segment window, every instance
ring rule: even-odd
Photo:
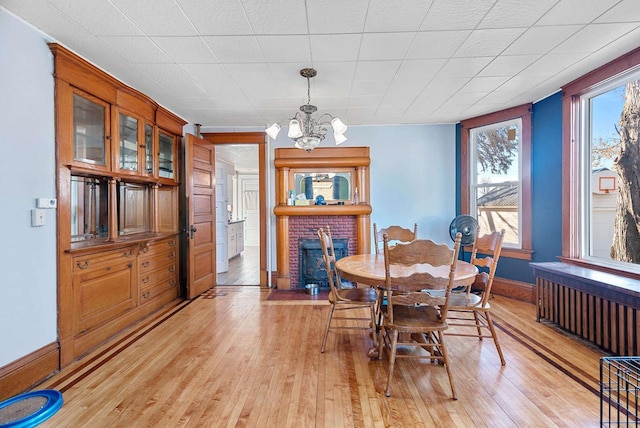
[[[640,203],[637,199],[640,184],[637,174],[637,166],[640,162],[640,143],[637,137],[640,126],[640,72],[637,68],[620,72],[618,68],[622,61],[617,60],[569,86],[564,108],[570,110],[572,122],[568,131],[575,142],[567,141],[565,132],[565,145],[570,151],[576,178],[565,177],[563,183],[571,189],[572,197],[568,206],[571,220],[563,219],[563,229],[568,229],[570,238],[563,240],[563,255],[582,262],[611,269],[636,273],[640,273],[640,220]]]
[[[529,104],[462,122],[462,204],[462,213],[471,215],[477,219],[481,234],[505,229],[505,238],[503,252],[505,256],[529,260],[531,255],[530,200],[530,159],[531,109]]]

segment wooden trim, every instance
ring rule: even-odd
[[[0,368],[0,396],[0,402],[25,391],[49,376],[59,369],[59,347],[57,342],[53,342],[5,366]]]
[[[503,296],[530,303],[535,303],[536,299],[536,289],[534,284],[532,284],[504,278],[494,277],[494,281],[492,287],[492,292],[497,295]]]
[[[311,216],[334,215],[343,215],[347,216],[356,215],[367,215],[372,212],[372,208],[369,204],[350,205],[330,205],[318,206],[314,205],[306,206],[295,206],[281,205],[274,207],[274,214],[277,216]]]
[[[580,196],[579,189],[579,150],[580,152],[578,106],[581,95],[614,78],[621,74],[640,67],[640,48],[637,48],[567,84],[563,87],[562,114],[562,208],[562,257],[576,260],[579,256],[579,200]],[[583,265],[590,266],[589,262],[583,261]],[[592,265],[596,269],[602,269],[596,265]],[[625,275],[621,269],[620,274]]]
[[[521,177],[522,177],[521,188],[522,193],[521,222],[522,227],[521,234],[521,251],[512,255],[504,254],[504,248],[502,256],[526,259],[524,254],[531,253],[532,247],[531,225],[532,215],[531,171],[532,151],[532,104],[526,104],[462,121],[461,126],[461,178],[460,182],[461,208],[461,214],[470,214],[469,200],[470,196],[470,182],[471,178],[469,168],[469,134],[471,129],[483,126],[518,118],[522,119],[522,152],[520,153],[522,166]]]
[[[258,157],[259,169],[258,173],[259,187],[260,237],[260,287],[267,287],[268,283],[267,260],[267,230],[268,226],[267,215],[267,187],[266,189],[268,165],[267,167],[266,138],[264,132],[241,132],[237,133],[202,133],[201,138],[216,145],[231,144],[258,144]]]

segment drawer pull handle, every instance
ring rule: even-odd
[[[176,245],[176,241],[172,239],[172,241],[171,239],[168,243],[168,245],[172,247]]]
[[[175,270],[175,266],[172,265],[168,270],[170,272],[174,272]]]
[[[169,286],[174,286],[175,284],[175,280],[173,279],[171,279],[168,283]]]
[[[124,257],[128,258],[134,255],[134,254],[133,250],[129,250],[129,251],[124,253]]]
[[[81,269],[85,269],[89,267],[89,262],[88,260],[84,260],[86,261],[78,262],[76,263],[78,268]]]
[[[148,267],[150,263],[151,262],[147,261],[142,263],[142,267],[146,268],[147,267]]]
[[[175,257],[175,252],[173,252],[169,254],[168,257],[170,259],[174,259]]]
[[[149,282],[150,278],[148,277],[144,278],[140,281],[145,284]]]
[[[148,247],[145,247],[141,249],[142,254],[143,253],[147,253],[149,249]]]
[[[142,297],[145,298],[149,297],[149,292],[146,292],[142,294]]]

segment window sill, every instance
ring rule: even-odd
[[[517,259],[531,261],[532,259],[533,250],[518,249],[512,248],[508,248],[502,247],[501,254],[500,252],[500,257],[504,257]]]
[[[619,276],[636,280],[640,280],[640,273],[629,271],[627,270],[617,269],[607,265],[599,264],[595,262],[582,259],[571,258],[565,257],[559,257],[558,259],[563,262],[569,264],[586,268]]]

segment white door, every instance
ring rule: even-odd
[[[260,238],[259,185],[259,181],[257,177],[253,177],[251,178],[242,178],[242,184],[243,210],[243,219],[245,219],[245,238],[244,242],[246,246],[260,246]]]
[[[226,171],[227,165],[222,162],[216,162],[215,166],[216,186],[215,184],[216,204],[216,259],[217,273],[227,272],[229,268],[228,257],[228,225],[227,202],[227,187],[226,183],[227,175]]]

